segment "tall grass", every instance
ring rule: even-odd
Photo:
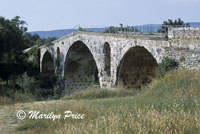
[[[191,97],[200,96],[200,71],[198,70],[182,70],[180,71],[176,70],[166,74],[164,78],[157,80],[156,80],[149,85],[144,91],[144,92],[141,94],[145,96],[158,97],[170,97],[168,96],[176,97],[180,97],[184,98],[187,97]]]
[[[0,105],[9,104],[13,103],[12,99],[5,96],[0,96]]]
[[[0,96],[0,105],[4,105],[18,103],[30,102],[35,100],[35,98],[30,94],[25,94],[21,92],[17,91],[15,92],[13,92],[12,96],[9,97],[5,96]]]
[[[98,106],[92,105],[86,101],[87,102],[83,102],[71,101],[73,102],[64,103],[61,105],[54,108],[58,109],[53,111],[57,114],[63,114],[65,110],[70,110],[75,113],[85,114],[85,119],[81,120],[70,119],[64,120],[62,119],[53,121],[49,120],[33,120],[27,119],[24,123],[19,129],[21,133],[25,133],[54,134],[85,134],[89,133],[96,134],[106,134],[125,133],[130,134],[134,133],[139,134],[146,134],[144,133],[153,134],[172,134],[176,133],[180,134],[189,133],[193,133],[197,134],[200,133],[200,120],[199,113],[200,115],[199,103],[196,103],[196,108],[194,113],[184,111],[183,104],[174,102],[170,110],[165,108],[161,110],[155,109],[153,105],[149,108],[129,107],[125,105],[121,105],[108,107]],[[49,109],[48,111],[49,112],[53,109]],[[130,101],[134,101],[132,98]],[[47,113],[45,110],[43,112]]]
[[[115,133],[137,134],[196,134],[200,133],[200,71],[194,70],[182,70],[178,71],[174,71],[167,74],[164,78],[154,81],[147,87],[132,97],[118,98],[113,92],[109,91],[108,92],[103,90],[98,92],[94,90],[83,91],[70,96],[67,96],[64,101],[53,105],[48,105],[49,109],[39,108],[41,112],[47,113],[53,111],[54,113],[63,115],[64,111],[69,110],[75,113],[85,114],[85,119],[81,120],[77,120],[70,118],[66,120],[62,119],[53,121],[49,120],[36,120],[26,119],[20,127],[19,126],[20,133],[28,133],[51,134],[86,134],[90,133],[97,134],[117,134]],[[116,98],[109,99],[87,99],[90,98],[98,98],[100,93],[105,98],[109,96]],[[66,100],[66,99],[73,99],[77,97],[83,100]],[[41,125],[33,125],[35,124],[43,124]]]
[[[108,89],[92,88],[88,88],[90,89],[82,90],[81,90],[69,95],[66,95],[62,98],[65,99],[97,99],[106,98],[123,97],[132,96],[137,95],[135,94],[140,91],[135,90],[131,90],[115,89]]]

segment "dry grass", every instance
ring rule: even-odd
[[[5,96],[0,96],[0,105],[9,104],[13,103],[12,99]]]
[[[169,73],[162,79],[156,80],[142,91],[142,92],[132,97],[127,97],[103,99],[96,99],[68,100],[53,105],[49,105],[45,107],[39,107],[40,111],[46,113],[54,111],[54,113],[63,115],[64,111],[69,110],[75,113],[80,113],[85,114],[85,119],[81,120],[69,119],[65,120],[61,119],[53,121],[51,120],[36,120],[26,119],[20,127],[19,126],[20,133],[31,134],[35,133],[44,134],[91,134],[89,133],[98,134],[114,134],[118,133],[137,134],[196,134],[200,133],[200,71],[192,70],[182,70],[180,71],[176,71]]]
[[[184,111],[184,105],[176,102],[171,103],[173,104],[170,110],[166,108],[159,110],[152,105],[150,108],[140,108],[128,105],[122,105],[107,107],[102,106],[97,104],[96,106],[90,103],[90,101],[79,102],[75,101],[70,102],[61,104],[54,109],[49,110],[44,113],[47,113],[53,110],[58,114],[63,114],[65,110],[70,110],[75,113],[85,113],[85,120],[76,120],[70,118],[66,120],[57,120],[53,121],[49,120],[26,120],[24,124],[20,128],[20,130],[27,130],[20,133],[29,133],[52,134],[81,134],[79,133],[85,134],[89,133],[96,134],[109,134],[124,133],[148,134],[173,134],[196,133],[200,133],[200,116],[199,102],[197,103],[194,99],[195,107],[195,112],[190,112]],[[126,98],[130,101],[135,101],[131,98]],[[96,100],[100,102],[103,100]],[[104,101],[109,101],[108,99]]]
[[[81,90],[69,95],[66,95],[62,98],[65,99],[93,99],[108,98],[123,97],[133,96],[135,95],[140,91],[136,90],[128,90],[120,89],[110,90],[106,89],[94,88],[88,88],[90,89]]]

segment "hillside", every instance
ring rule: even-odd
[[[42,38],[56,37],[59,38],[66,35],[71,34],[71,33],[76,31],[78,29],[63,29],[59,30],[45,31],[39,31],[29,32],[32,34],[37,34]],[[88,28],[85,30],[89,31],[102,32],[104,32],[106,28]]]

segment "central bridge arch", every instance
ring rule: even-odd
[[[65,87],[65,91],[72,92],[76,91],[74,90],[85,89],[95,84],[99,85],[98,72],[97,66],[94,58],[88,47],[81,41],[75,41],[70,47],[66,56],[65,62],[64,75]]]

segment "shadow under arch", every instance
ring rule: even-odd
[[[155,76],[156,74],[156,69],[158,65],[155,59],[152,55],[146,48],[138,46],[134,47],[131,47],[126,53],[123,57],[118,67],[117,74],[117,86],[129,89],[130,88],[136,89],[140,89],[142,86],[147,84],[150,83]]]
[[[54,66],[53,59],[51,55],[48,51],[46,51],[43,57],[42,62],[42,74],[47,75],[54,76],[55,72]]]
[[[66,54],[65,67],[64,79],[65,81],[65,91],[70,92],[70,93],[75,91],[78,90],[85,89],[94,85],[99,85],[98,71],[96,63],[94,58],[88,47],[81,41],[75,41],[69,49],[67,55]]]

